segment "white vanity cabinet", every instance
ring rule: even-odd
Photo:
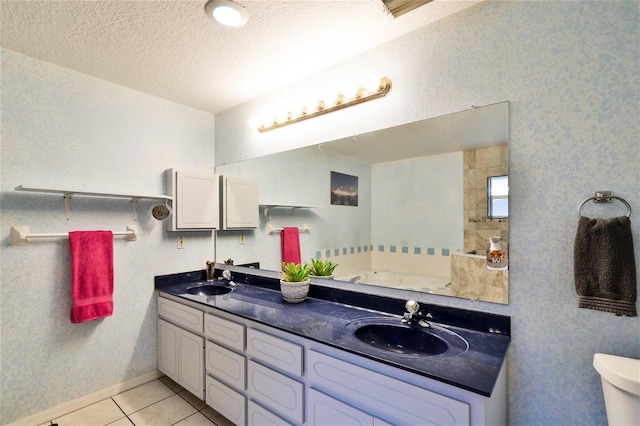
[[[203,312],[166,299],[160,298],[158,305],[159,314],[158,325],[158,369],[200,399],[204,401],[204,375],[203,371],[204,345],[204,340],[201,336]]]
[[[314,341],[212,307],[186,301],[190,309],[201,307],[204,324],[200,335],[206,342],[205,371],[200,374],[205,383],[205,402],[237,425],[361,425],[388,426],[394,424],[427,425],[507,425],[506,373],[504,364],[490,398]],[[171,326],[195,322],[188,312],[180,312]],[[161,296],[159,305],[164,307],[160,314],[166,316],[166,304]],[[167,355],[161,362],[173,365],[171,357]],[[161,367],[161,371],[170,376],[171,368]],[[168,338],[161,335],[161,346],[166,345]],[[177,296],[172,296],[172,304],[179,305]]]

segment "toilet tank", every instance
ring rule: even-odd
[[[640,360],[612,355],[598,353],[594,355],[593,366],[600,375],[609,425],[640,425]]]

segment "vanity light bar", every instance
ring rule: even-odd
[[[290,111],[280,116],[276,116],[256,120],[252,120],[254,125],[257,129],[261,133],[318,116],[364,102],[385,96],[391,90],[391,79],[384,77],[371,84],[365,84],[355,87],[351,90],[344,90],[340,91],[334,96],[328,96],[318,100],[317,105],[310,107],[304,106],[296,113]]]

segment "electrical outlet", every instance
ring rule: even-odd
[[[242,233],[240,235],[240,244],[243,245],[244,245],[246,241],[245,235],[246,234]]]
[[[186,246],[186,238],[184,237],[181,236],[177,237],[177,248],[180,249],[184,249]]]

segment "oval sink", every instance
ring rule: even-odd
[[[468,349],[468,342],[455,332],[433,324],[430,328],[422,328],[401,323],[400,319],[390,318],[367,318],[350,322],[346,327],[346,331],[357,341],[365,344],[373,349],[398,355],[411,356],[421,355],[434,356],[438,355],[451,356],[460,355]]]
[[[202,285],[197,285],[186,288],[186,292],[189,294],[204,296],[208,296],[221,295],[229,293],[232,289],[229,287],[222,286],[210,284],[206,284]]]
[[[355,335],[358,339],[375,347],[389,351],[405,354],[411,353],[431,355],[437,355],[443,353],[448,350],[449,346],[443,339],[432,334],[417,330],[392,325],[380,324],[373,324],[363,326],[356,330]]]

